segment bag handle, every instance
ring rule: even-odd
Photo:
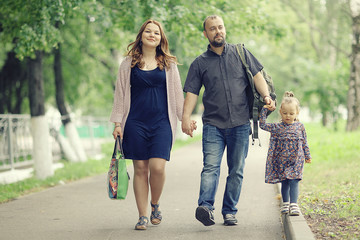
[[[115,144],[113,152],[112,158],[116,158],[117,153],[118,153],[119,151],[124,158],[124,155],[122,145],[122,139],[121,141],[120,136],[117,136],[116,141],[115,139]]]

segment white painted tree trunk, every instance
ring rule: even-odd
[[[54,174],[53,167],[52,169],[53,159],[51,149],[50,136],[48,122],[46,116],[42,115],[44,116],[31,117],[31,131],[33,139],[33,152],[34,166],[36,177],[40,179],[44,179]]]
[[[87,161],[87,157],[83,146],[81,142],[80,138],[74,124],[71,122],[70,122],[65,125],[65,132],[70,144],[72,147],[79,161],[83,162]]]
[[[63,136],[60,133],[57,138],[58,141],[60,145],[66,159],[70,162],[77,162],[81,160],[77,157],[77,156],[74,150],[67,139]]]

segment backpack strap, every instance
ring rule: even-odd
[[[238,53],[240,57],[241,61],[245,67],[249,82],[251,86],[254,95],[255,97],[256,91],[254,83],[252,74],[250,70],[250,68],[246,61],[244,50],[244,44],[237,44],[236,47]]]
[[[254,145],[255,139],[259,139],[259,146],[261,146],[260,140],[258,136],[258,127],[259,113],[258,115],[259,108],[258,110],[259,103],[259,99],[255,97],[257,94],[254,82],[252,72],[251,74],[250,68],[246,61],[245,57],[244,48],[244,44],[237,44],[236,47],[238,53],[240,57],[242,64],[245,66],[248,79],[251,86],[254,97],[254,101],[252,110],[253,122],[252,144],[253,145]]]

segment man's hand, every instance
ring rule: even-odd
[[[196,121],[190,119],[192,113],[196,105],[197,100],[198,96],[197,95],[187,91],[186,96],[184,103],[184,107],[182,121],[182,130],[183,132],[191,137],[193,137],[193,131],[196,130],[197,126],[196,125]]]
[[[182,120],[182,130],[183,132],[191,137],[193,137],[193,131],[197,129],[196,121],[189,119],[191,118],[184,117]]]
[[[270,111],[274,111],[276,108],[275,101],[270,98],[272,97],[266,96],[265,95],[264,100],[266,104],[264,107],[267,106],[266,109],[267,107]]]

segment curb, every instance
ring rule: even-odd
[[[299,216],[290,216],[287,214],[282,214],[281,218],[282,220],[285,236],[286,240],[315,240],[315,237],[301,212]],[[280,193],[280,184],[276,184],[278,193]]]

